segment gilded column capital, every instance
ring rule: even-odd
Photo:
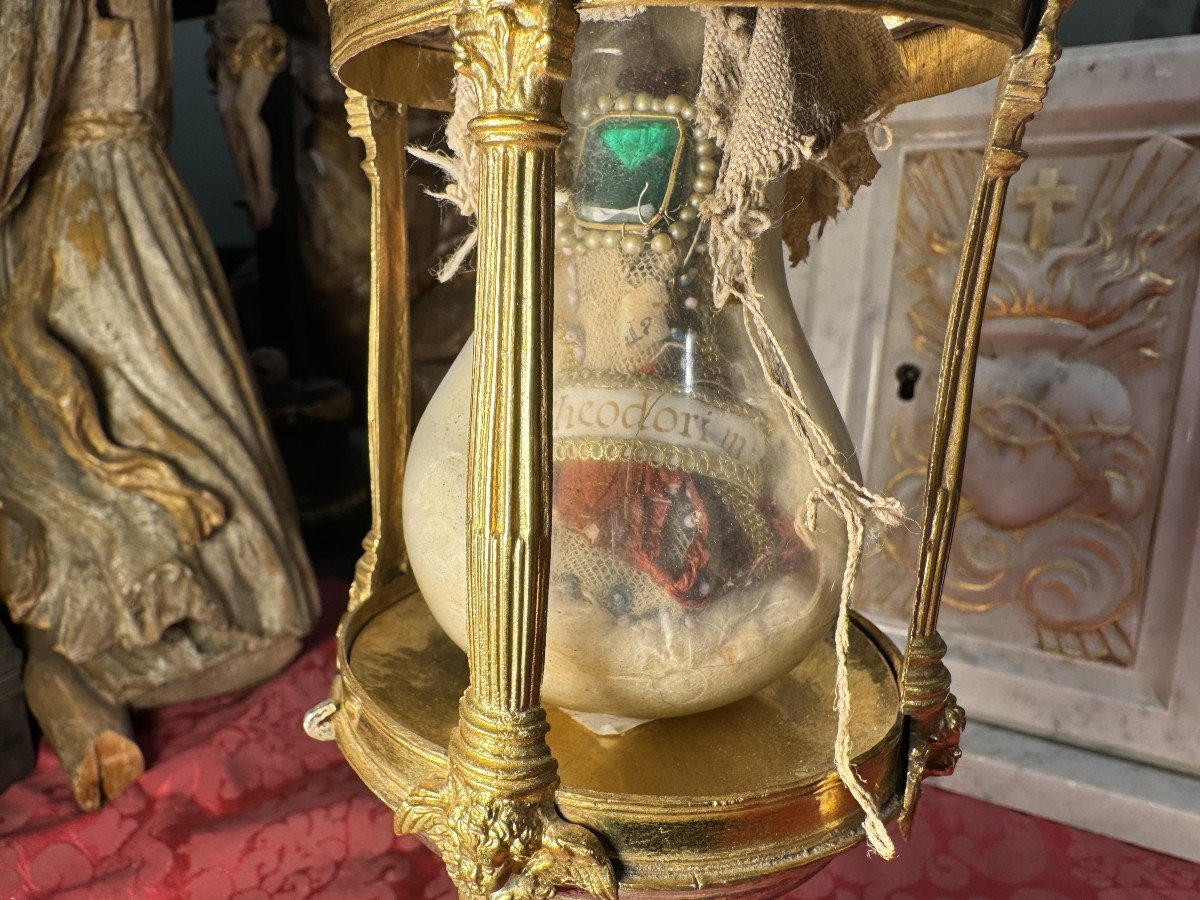
[[[1025,128],[1033,117],[1042,109],[1056,65],[1061,56],[1061,46],[1057,38],[1057,31],[1064,5],[1062,0],[1047,0],[1035,33],[1025,48],[1011,58],[1002,77],[988,149],[986,166],[988,171],[998,176],[1012,178],[1027,158],[1027,153],[1021,149]]]
[[[562,0],[466,0],[453,19],[455,64],[458,72],[470,81],[475,90],[481,113],[545,119],[544,113],[550,112],[556,125],[562,85],[570,74],[578,16],[571,4]]]
[[[376,155],[376,145],[371,127],[369,100],[366,96],[351,88],[347,88],[345,104],[348,128],[350,136],[361,141],[364,145],[364,154],[363,167],[369,177],[373,174],[372,169]]]

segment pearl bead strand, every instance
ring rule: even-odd
[[[692,228],[698,224],[699,210],[704,197],[713,191],[719,167],[715,142],[695,127],[689,129],[688,124],[695,121],[695,107],[678,93],[659,98],[644,92],[619,94],[615,97],[603,93],[596,96],[592,105],[579,108],[577,119],[582,126],[590,126],[600,118],[622,114],[665,115],[678,120],[681,133],[687,135],[690,129],[692,148],[696,157],[694,178],[687,199],[671,218],[666,214],[652,227],[646,227],[639,231],[599,229],[560,221],[557,226],[557,243],[564,256],[579,255],[601,248],[619,248],[621,252],[631,256],[639,255],[648,248],[657,254],[668,254],[688,240]]]

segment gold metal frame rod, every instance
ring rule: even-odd
[[[922,521],[922,542],[915,599],[901,676],[902,710],[912,721],[909,770],[901,819],[902,827],[910,823],[922,778],[951,773],[959,756],[958,739],[965,717],[950,691],[950,676],[943,662],[946,646],[936,628],[960,495],[981,329],[1008,185],[1028,155],[1021,148],[1027,123],[1041,110],[1060,52],[1057,31],[1064,0],[1044,0],[1033,37],[1024,49],[1012,56],[1001,77],[987,148],[966,234],[949,316],[936,398]]]
[[[407,242],[404,217],[385,216],[385,211],[405,209],[404,177],[381,179],[377,168],[380,155],[387,160],[403,159],[407,142],[406,110],[402,106],[369,98],[351,89],[347,91],[346,108],[350,134],[362,140],[365,150],[363,165],[371,190],[371,262],[368,341],[367,422],[371,501],[371,525],[363,545],[349,599],[350,611],[408,568],[401,523],[402,486],[409,439],[411,382]]]

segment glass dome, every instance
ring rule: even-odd
[[[714,305],[714,276],[699,210],[719,175],[721,160],[715,138],[697,124],[696,105],[704,26],[700,14],[676,8],[639,13],[639,24],[594,22],[580,26],[573,73],[562,102],[569,129],[558,157],[553,394],[553,525],[544,698],[600,732],[621,731],[641,721],[703,711],[745,697],[791,670],[832,628],[848,551],[845,526],[825,510],[808,529],[801,514],[817,480],[747,336],[740,304]],[[471,349],[468,343],[432,400],[413,437],[404,486],[404,531],[415,577],[435,618],[455,642],[466,648],[466,495]],[[782,346],[816,424],[826,433],[851,477],[859,478],[849,436],[801,331],[786,289],[780,233],[771,229],[759,242],[753,271],[763,313]]]

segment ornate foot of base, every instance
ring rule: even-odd
[[[899,821],[900,828],[905,836],[909,835],[922,781],[926,778],[952,775],[961,754],[960,737],[966,725],[966,714],[950,690],[950,676],[943,662],[947,646],[936,632],[931,637],[911,641],[903,679],[905,694],[903,708],[910,721],[909,759],[903,801]]]
[[[507,900],[550,900],[562,887],[575,887],[603,900],[616,900],[615,874],[598,839],[585,828],[562,821],[552,802],[557,784],[556,766],[545,742],[546,724],[542,709],[518,713],[501,713],[480,708],[469,690],[461,702],[461,720],[449,744],[450,774],[444,783],[419,787],[412,792],[396,818],[397,833],[421,833],[438,849],[462,897],[474,900],[497,897]]]
[[[906,838],[910,832],[921,783],[925,778],[947,776],[953,773],[961,754],[959,746],[960,736],[966,725],[966,714],[962,707],[958,705],[954,694],[947,696],[946,704],[934,719],[935,725],[926,732],[917,733],[918,725],[914,722],[914,732],[911,742],[903,803],[898,824]]]
[[[51,648],[43,635],[30,629],[29,654],[24,677],[28,704],[67,774],[73,795],[80,808],[90,811],[99,808],[103,802],[118,795],[144,772],[144,758],[135,741],[127,710],[97,696],[73,664]]]

